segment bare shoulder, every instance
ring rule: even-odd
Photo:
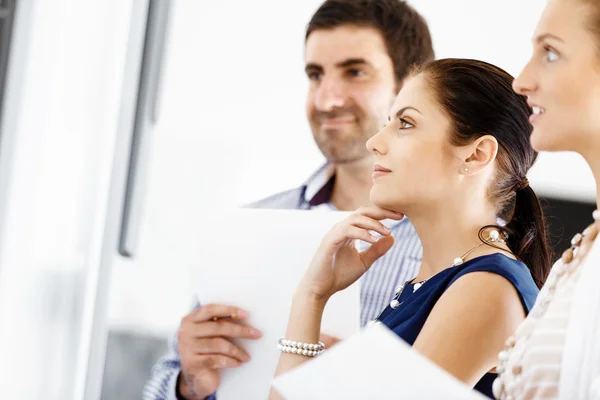
[[[515,287],[508,279],[501,275],[492,272],[479,271],[466,274],[460,277],[447,289],[438,302],[438,306],[448,303],[449,306],[456,306],[460,305],[476,307],[482,307],[488,304],[496,308],[506,303],[516,303],[522,308],[518,293]]]
[[[525,312],[516,288],[504,277],[495,273],[478,271],[466,274],[458,278],[444,293],[433,308],[414,345],[415,349],[467,384],[473,385],[487,372],[495,367],[498,353],[503,347],[506,340],[525,318]]]
[[[433,309],[422,331],[425,332],[429,329],[451,332],[458,330],[465,336],[489,335],[494,331],[505,338],[511,335],[526,315],[518,291],[511,282],[501,275],[489,272],[472,272],[459,277],[444,293],[440,298]]]

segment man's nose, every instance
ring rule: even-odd
[[[314,100],[316,108],[321,111],[330,111],[344,106],[346,101],[346,91],[343,84],[333,79],[324,78],[317,90]]]

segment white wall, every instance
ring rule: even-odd
[[[181,266],[194,262],[201,264],[202,260],[187,260],[184,252],[173,250],[184,241],[186,221],[199,220],[201,210],[210,207],[240,204],[300,184],[323,160],[313,142],[304,113],[306,81],[303,71],[304,28],[319,4],[319,0],[285,1],[277,0],[210,2],[179,0],[175,4],[168,45],[159,123],[153,137],[153,149],[138,260],[117,259],[113,270],[112,321],[115,326],[162,332],[177,325],[180,316],[189,306],[190,294],[182,289],[186,285]],[[478,58],[497,64],[516,76],[530,55],[530,39],[545,0],[505,0],[501,2],[474,0],[412,0],[412,4],[425,16],[430,25],[438,57],[461,57]],[[544,155],[531,174],[532,185],[542,194],[564,197],[594,199],[591,173],[586,174],[578,157],[570,155]]]

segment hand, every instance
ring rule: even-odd
[[[238,322],[247,319],[248,313],[240,309],[224,305],[206,305],[198,308],[183,318],[178,335],[178,348],[181,360],[181,372],[178,382],[179,393],[187,400],[202,400],[216,392],[220,382],[219,370],[225,368],[235,368],[250,360],[249,354],[243,349],[233,344],[230,339],[235,338],[258,339],[262,334],[255,329]],[[219,317],[223,319],[212,320]]]
[[[325,345],[325,349],[328,349],[332,347],[338,343],[342,340],[336,337],[321,333],[320,336],[319,341],[323,343]]]
[[[298,291],[305,295],[311,296],[318,300],[328,299],[332,295],[346,288],[360,278],[376,260],[382,256],[392,247],[394,240],[390,230],[383,225],[380,221],[388,218],[398,220],[403,218],[402,214],[375,206],[366,206],[359,209],[347,218],[334,226],[325,236],[300,284]],[[371,243],[370,247],[362,253],[355,248],[355,240],[361,240]],[[371,235],[368,231],[375,231],[383,236],[378,239]]]

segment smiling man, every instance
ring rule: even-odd
[[[366,141],[386,125],[389,111],[412,65],[427,62],[434,58],[431,38],[426,22],[415,10],[401,0],[328,0],[316,11],[307,27],[305,49],[305,70],[309,83],[306,110],[313,137],[328,162],[300,187],[275,195],[251,205],[255,208],[353,210],[371,202],[369,197],[374,172],[372,156],[366,147]],[[230,341],[236,338],[258,339],[261,333],[241,323],[247,316],[238,312],[237,308],[219,305],[199,306],[183,319],[177,340],[173,342],[171,353],[158,362],[144,393],[145,400],[174,399],[198,400],[213,396],[220,383],[219,369],[238,366],[249,361],[247,352]],[[375,318],[393,297],[395,288],[416,275],[421,258],[421,244],[411,223],[405,219],[387,224],[396,240],[395,246],[366,273],[361,283],[361,325]],[[215,322],[214,318],[236,314],[235,320]]]

